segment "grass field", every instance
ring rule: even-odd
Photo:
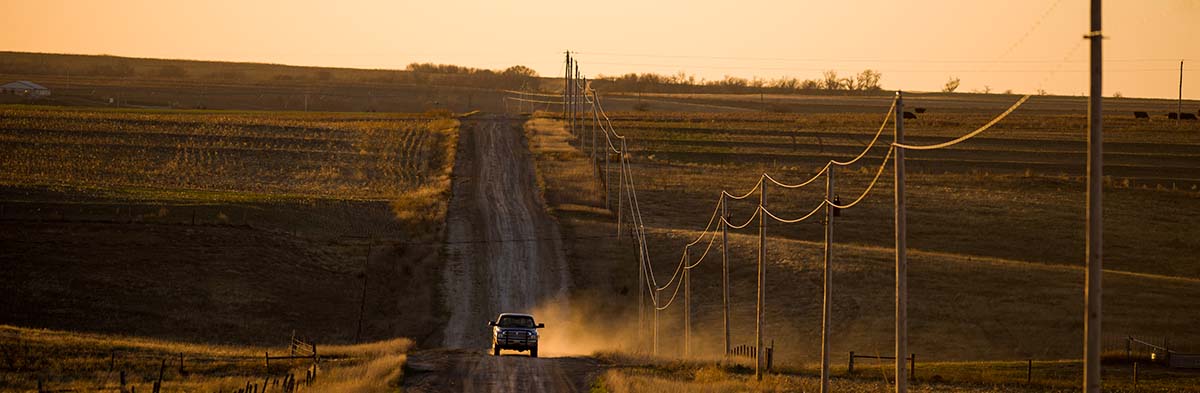
[[[946,150],[908,153],[909,347],[921,359],[939,362],[1079,359],[1082,349],[1085,116],[1068,112],[1072,98],[1038,97],[981,137]],[[787,183],[807,179],[829,159],[851,159],[879,128],[887,108],[887,99],[845,97],[826,99],[836,110],[789,113],[736,112],[708,113],[619,112],[612,115],[615,128],[627,137],[637,190],[650,239],[649,251],[661,284],[674,272],[683,245],[700,234],[722,189],[739,194],[752,188],[760,172],[768,171]],[[1200,338],[1189,327],[1198,322],[1194,299],[1200,292],[1200,272],[1189,250],[1200,249],[1200,232],[1193,224],[1200,207],[1200,123],[1146,120],[1115,112],[1106,118],[1105,259],[1105,334],[1166,337],[1181,351],[1200,351]],[[604,206],[585,156],[560,152],[570,139],[553,120],[536,118],[528,128],[548,197],[570,239],[568,255],[576,269],[578,304],[594,306],[583,315],[622,315],[596,330],[621,329],[649,346],[648,334],[637,336],[637,266],[632,240],[625,236],[622,244],[589,240],[617,233],[613,215]],[[849,353],[891,355],[893,319],[892,181],[889,166],[870,197],[835,220],[832,356],[834,364],[845,364]],[[801,367],[819,358],[823,225],[815,219],[798,225],[769,224],[765,338],[776,345],[778,365]],[[929,109],[905,125],[908,143],[929,144],[951,139],[987,122],[1007,106],[995,98],[972,106],[968,99],[941,106],[943,99],[912,98],[906,104]],[[693,353],[704,359],[719,355],[721,342],[720,239],[692,277]],[[730,260],[733,345],[751,344],[754,337],[756,230],[730,231]],[[767,205],[780,216],[797,217],[811,210],[824,192],[823,183],[793,192],[768,187]],[[858,166],[838,169],[836,191],[846,202],[859,194],[874,175],[886,151],[876,147]],[[682,304],[659,313],[661,354],[681,355]],[[730,203],[731,222],[745,222],[754,202]],[[609,185],[615,211],[617,172],[613,165]],[[691,250],[693,258],[702,253],[707,240]],[[537,144],[538,136],[559,146]],[[890,142],[890,123],[882,138]],[[644,316],[647,330],[653,315]]]
[[[370,341],[402,337],[422,339],[439,333],[439,306],[436,282],[442,225],[458,121],[440,114],[397,114],[63,109],[50,107],[0,106],[0,207],[0,261],[5,269],[0,307],[6,310],[0,323],[26,327],[78,330],[207,343],[267,345],[284,342],[292,330],[326,344]]]
[[[324,392],[357,392],[389,390],[399,386],[408,349],[413,345],[409,339],[396,339],[356,345],[331,345],[317,348],[322,361],[315,378],[307,378],[314,367],[310,359],[276,360],[267,368],[263,357],[266,352],[277,356],[289,354],[289,348],[211,345],[133,337],[22,328],[0,325],[0,359],[6,372],[0,376],[0,390],[7,391],[97,391],[105,392],[150,391],[162,371],[162,391],[191,392],[232,391],[253,384],[261,391],[267,383],[272,391],[281,391],[285,376],[296,378],[301,390]]]
[[[803,368],[782,368],[767,376],[760,382],[755,380],[752,368],[741,365],[725,366],[711,362],[687,362],[603,352],[599,357],[624,366],[611,369],[599,380],[597,390],[612,392],[733,392],[754,391],[775,392],[820,391],[820,380],[817,365],[807,365]],[[1000,361],[931,363],[918,366],[916,380],[910,381],[909,390],[916,392],[1070,392],[1079,390],[1078,376],[1082,373],[1082,362],[1073,360],[1064,361],[1006,362]],[[1138,379],[1135,385],[1133,378],[1134,365],[1128,362],[1107,361],[1104,367],[1104,391],[1121,392],[1189,392],[1200,382],[1200,374],[1141,362],[1137,369]],[[845,365],[834,365],[831,371],[831,389],[838,391],[861,393],[873,392],[884,393],[894,391],[894,374],[889,364],[872,362],[858,365],[854,373],[849,373]]]

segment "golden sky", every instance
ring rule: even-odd
[[[981,90],[1031,92],[1041,89],[1060,94],[1086,94],[1088,49],[1081,37],[1088,29],[1088,0],[977,0],[711,1],[608,0],[604,1],[353,1],[0,0],[5,32],[0,35],[0,50],[263,62],[365,68],[402,68],[410,62],[432,62],[491,68],[523,64],[549,77],[561,74],[563,50],[577,51],[583,73],[612,75],[630,72],[687,73],[714,80],[724,76],[817,78],[827,68],[846,74],[869,68],[883,72],[883,88],[916,91],[937,91],[951,75],[962,79],[961,91]],[[1186,58],[1183,97],[1200,98],[1200,66],[1200,0],[1105,1],[1105,93],[1129,96],[1176,97],[1179,61]]]

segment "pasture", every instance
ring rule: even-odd
[[[908,153],[909,347],[921,359],[935,362],[1052,360],[1080,358],[1083,332],[1084,169],[1086,116],[1068,112],[1073,98],[1036,97],[993,129],[952,149]],[[631,167],[649,237],[649,252],[656,275],[670,278],[685,244],[696,238],[710,218],[721,190],[737,195],[752,189],[762,171],[791,184],[810,178],[828,159],[850,159],[865,147],[883,122],[889,101],[878,97],[832,97],[821,107],[790,113],[733,111],[717,113],[611,112],[614,129],[627,137]],[[1188,250],[1200,249],[1200,233],[1194,224],[1200,208],[1200,124],[1141,119],[1116,111],[1106,116],[1105,241],[1105,335],[1125,335],[1167,337],[1181,351],[1200,351],[1200,338],[1189,327],[1198,322],[1193,300],[1200,292],[1200,271]],[[650,348],[652,315],[648,307],[639,333],[637,260],[626,216],[619,243],[590,240],[617,234],[616,219],[606,209],[585,152],[590,152],[590,122],[584,122],[582,154],[561,154],[563,144],[579,145],[553,119],[557,113],[543,113],[527,127],[551,207],[562,222],[572,266],[579,270],[576,306],[585,305],[584,316],[604,312],[625,316],[597,329],[621,329],[632,342],[617,349]],[[832,363],[845,365],[848,353],[891,355],[893,320],[892,178],[890,163],[868,199],[834,219]],[[819,358],[823,225],[818,218],[798,224],[767,223],[766,341],[775,343],[777,365],[811,370]],[[907,143],[929,144],[952,139],[990,120],[1008,105],[993,97],[975,104],[966,98],[947,105],[945,97],[915,95],[906,101],[907,108],[924,107],[929,111],[906,123]],[[720,233],[692,278],[692,354],[699,359],[717,359],[721,352]],[[754,338],[755,277],[758,242],[756,225],[729,234],[732,345],[751,344]],[[824,193],[824,180],[796,191],[767,186],[766,206],[784,218],[799,217],[815,207]],[[887,145],[880,145],[852,168],[838,168],[835,192],[846,202],[859,195],[881,165]],[[681,356],[683,307],[678,303],[658,314],[660,355]],[[745,223],[754,207],[754,201],[729,202],[730,222]],[[617,211],[617,165],[609,173],[610,205]],[[690,249],[693,263],[704,252],[710,237]],[[698,96],[690,102],[718,105],[720,101]],[[887,124],[880,139],[891,142],[891,124]],[[674,286],[659,295],[671,297]]]

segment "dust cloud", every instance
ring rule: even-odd
[[[543,302],[527,312],[533,315],[538,323],[545,323],[546,327],[539,331],[539,353],[545,356],[589,356],[599,352],[637,352],[640,348],[635,332],[638,322],[635,314],[614,311],[612,305],[575,298],[566,301],[560,298]]]

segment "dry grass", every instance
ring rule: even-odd
[[[1048,360],[1078,358],[1082,336],[1083,178],[1083,116],[1069,113],[1069,103],[1044,103],[1013,115],[1004,124],[959,148],[936,154],[910,154],[908,161],[909,285],[910,349],[927,361]],[[803,180],[830,158],[844,159],[857,153],[878,128],[888,101],[880,100],[878,113],[851,110],[794,114],[615,113],[615,127],[628,137],[654,268],[663,284],[675,267],[682,245],[699,236],[720,190],[746,191],[763,170],[789,181]],[[1200,249],[1200,232],[1191,223],[1200,211],[1199,174],[1196,126],[1114,118],[1106,147],[1109,178],[1106,190],[1106,333],[1166,336],[1183,350],[1200,350],[1200,337],[1189,327],[1200,321],[1192,298],[1200,295],[1200,273],[1187,250]],[[835,221],[832,355],[834,364],[845,364],[848,352],[891,355],[893,319],[892,183],[885,175],[872,196]],[[539,155],[539,168],[551,203],[568,238],[568,257],[577,278],[576,297],[605,300],[590,315],[607,315],[608,331],[631,329],[625,336],[641,336],[641,350],[649,351],[649,334],[637,332],[637,261],[631,243],[589,240],[617,232],[611,214],[569,208],[589,179],[555,173],[554,155]],[[766,339],[776,343],[778,364],[787,368],[811,363],[819,356],[822,226],[815,220],[799,225],[768,225]],[[753,342],[757,236],[751,229],[730,235],[731,310],[733,345]],[[720,244],[692,276],[693,353],[711,357],[721,352]],[[939,109],[930,99],[931,113],[907,124],[911,142],[940,142],[989,119],[999,100],[975,107],[959,101]],[[795,191],[769,190],[768,206],[788,218],[809,210],[823,192],[823,186]],[[838,171],[838,193],[845,200],[861,191],[885,152],[876,149],[858,166]],[[681,354],[682,306],[659,313],[660,352],[670,357]],[[754,203],[731,204],[732,222],[744,220]],[[531,125],[551,129],[561,125],[534,121]],[[645,314],[646,331],[653,316]],[[1078,375],[1061,376],[1072,382]]]
[[[422,285],[440,276],[441,225],[456,146],[458,120],[421,114],[178,111],[122,110],[0,106],[0,225],[0,259],[7,273],[0,277],[0,309],[6,310],[0,323],[21,326],[143,336],[182,341],[256,345],[272,343],[294,329],[323,343],[361,342],[403,336],[423,340],[441,331],[437,285]]]
[[[634,392],[818,392],[820,381],[815,363],[804,367],[776,370],[764,376],[762,381],[756,381],[752,368],[741,364],[723,365],[718,362],[682,362],[605,352],[601,357],[624,366],[606,372],[593,390],[617,393]],[[1078,390],[1081,363],[1077,361],[1041,361],[1033,363],[1033,372],[1029,375],[1027,362],[951,362],[919,365],[917,381],[909,381],[909,390],[916,392],[1069,392]],[[1136,390],[1132,380],[1132,364],[1112,362],[1104,365],[1105,392],[1188,392],[1200,379],[1200,373],[1169,369],[1156,365],[1140,364]],[[889,364],[859,364],[856,374],[848,374],[845,367],[834,367],[831,374],[832,391],[862,393],[885,393],[894,391],[894,375]]]
[[[200,344],[133,337],[32,329],[0,325],[0,370],[0,391],[14,391],[35,389],[40,379],[48,390],[120,391],[120,374],[125,371],[127,388],[149,389],[158,376],[160,366],[165,360],[163,391],[203,392],[231,390],[245,386],[247,382],[261,385],[266,378],[274,383],[285,375],[298,375],[301,382],[312,364],[305,360],[279,360],[272,362],[270,370],[264,370],[262,353],[287,354],[288,350],[282,347],[255,347]],[[393,390],[399,384],[406,353],[413,343],[406,339],[394,339],[369,344],[317,347],[323,361],[317,367],[317,378],[312,386],[306,386],[304,390],[329,391],[374,391]],[[185,363],[182,373],[178,364],[181,354]]]
[[[457,120],[424,120],[394,115],[366,115],[285,113],[247,113],[140,111],[95,111],[9,106],[0,108],[0,144],[7,153],[0,160],[0,184],[7,186],[57,186],[123,188],[268,194],[277,197],[336,197],[342,199],[390,199],[418,187],[439,183],[449,165]]]

